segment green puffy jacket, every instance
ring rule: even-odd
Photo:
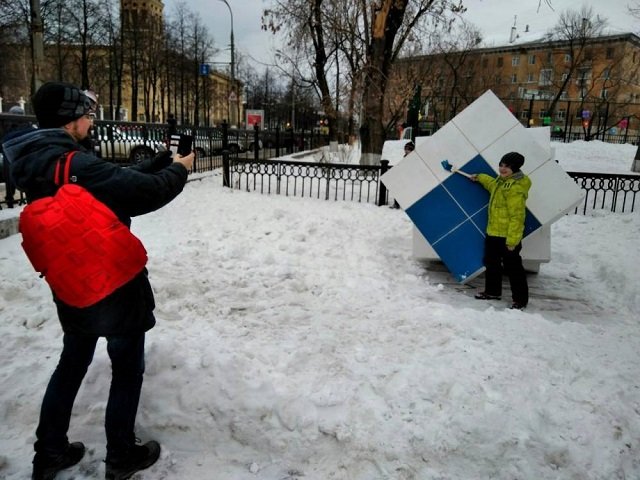
[[[477,178],[480,184],[491,193],[488,208],[488,222],[486,231],[488,235],[506,238],[506,245],[513,248],[520,243],[523,235],[526,212],[526,202],[531,184],[531,180],[520,171],[506,178],[500,176],[494,177],[484,174],[478,174]]]

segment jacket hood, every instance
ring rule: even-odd
[[[28,130],[22,134],[8,140],[3,145],[4,152],[11,166],[11,173],[17,186],[27,192],[39,182],[47,172],[51,164],[63,154],[72,150],[81,150],[80,146],[61,128],[49,129]]]

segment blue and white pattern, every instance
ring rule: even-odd
[[[458,281],[463,283],[472,279],[484,271],[482,261],[489,195],[481,185],[471,182],[463,176],[443,169],[442,162],[446,159],[459,170],[469,173],[486,173],[492,176],[497,175],[500,158],[509,151],[518,151],[527,158],[522,169],[531,179],[532,185],[527,203],[527,212],[524,237],[553,222],[577,205],[583,198],[582,191],[552,158],[548,135],[543,137],[532,129],[526,129],[491,91],[487,91],[432,136],[420,139],[415,151],[382,176],[382,181],[406,212],[422,235]]]

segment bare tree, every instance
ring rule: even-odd
[[[378,164],[385,136],[385,131],[383,122],[384,104],[391,67],[398,57],[411,33],[418,24],[429,16],[437,21],[445,19],[448,11],[459,12],[464,10],[461,4],[442,0],[379,0],[370,2],[370,16],[365,16],[364,20],[367,25],[367,53],[364,71],[363,92],[363,111],[360,130],[362,151],[361,164]],[[363,0],[363,8],[367,2]]]
[[[628,6],[629,11],[633,17],[640,19],[640,1],[636,1],[631,5]]]
[[[339,68],[340,62],[344,61],[348,66],[349,83],[348,110],[354,117],[358,101],[355,92],[362,91],[359,119],[363,153],[363,163],[376,163],[385,137],[385,127],[383,123],[384,101],[391,66],[400,53],[412,30],[430,15],[434,19],[442,20],[446,11],[461,11],[461,4],[445,0],[324,0],[276,0],[273,8],[264,11],[262,27],[275,33],[284,33],[292,44],[300,44],[302,39],[309,39],[312,47],[312,65],[313,79],[318,89],[323,109],[330,120],[330,136],[335,139],[335,130],[332,126],[337,119],[337,111],[328,76],[330,70]],[[336,88],[341,76],[336,75]]]
[[[263,11],[262,26],[264,30],[285,35],[291,52],[281,52],[280,57],[290,65],[295,66],[297,78],[315,86],[317,90],[323,110],[329,121],[329,135],[331,139],[335,139],[336,131],[337,112],[333,100],[328,77],[330,58],[335,50],[335,35],[330,31],[331,20],[334,16],[336,1],[314,0],[276,0],[271,7]],[[302,50],[310,60],[306,66],[308,70],[294,60]]]
[[[571,81],[578,81],[583,90],[587,86],[589,79],[588,74],[592,59],[588,53],[587,45],[590,39],[600,35],[606,25],[606,21],[596,15],[591,7],[582,6],[581,10],[567,10],[562,12],[557,24],[548,32],[549,46],[552,50],[555,45],[559,45],[566,60],[557,64],[553,62],[553,57],[549,58],[547,66],[552,75],[547,81],[553,84],[555,91],[555,95],[548,108],[548,114],[552,115]]]

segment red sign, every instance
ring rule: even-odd
[[[247,127],[253,127],[257,124],[260,128],[264,128],[264,110],[246,110],[246,123]]]

